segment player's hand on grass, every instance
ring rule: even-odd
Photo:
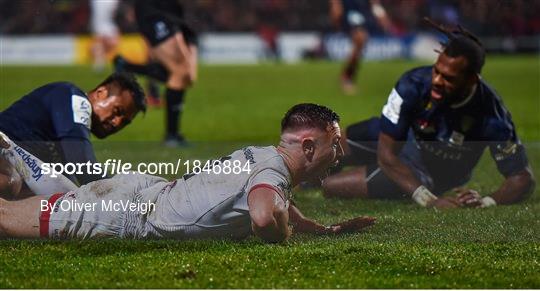
[[[331,235],[336,235],[348,233],[352,233],[359,232],[368,227],[375,224],[376,218],[367,216],[358,217],[348,220],[326,227],[326,234]]]
[[[461,206],[459,203],[456,198],[448,197],[442,197],[444,198],[439,198],[435,200],[434,200],[427,205],[427,207],[432,207],[438,209],[448,209],[457,208]]]
[[[480,207],[481,205],[481,201],[482,197],[477,191],[470,189],[462,187],[463,188],[458,188],[454,189],[454,191],[457,195],[457,199],[460,204],[461,205],[465,207]]]

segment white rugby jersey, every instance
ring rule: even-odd
[[[161,237],[180,238],[229,237],[242,238],[251,234],[251,223],[247,201],[248,193],[256,187],[268,187],[276,190],[286,202],[291,196],[291,177],[284,160],[273,146],[267,147],[259,147],[251,146],[235,151],[230,155],[220,159],[221,170],[216,166],[210,170],[185,175],[181,178],[171,182],[161,189],[156,197],[156,186],[141,191],[141,200],[146,201],[145,197],[155,197],[156,201],[155,211],[151,212],[144,219],[144,226],[136,236],[150,237],[155,236]],[[228,163],[225,161],[230,161],[230,165],[240,165],[242,170],[225,174],[224,169]],[[150,191],[154,193],[144,193]]]

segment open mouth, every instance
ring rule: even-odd
[[[439,90],[433,89],[431,89],[431,97],[436,100],[441,100],[443,98],[442,94]]]

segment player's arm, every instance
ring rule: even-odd
[[[250,215],[253,233],[265,241],[271,243],[283,242],[290,236],[291,232],[288,226],[289,221],[288,202],[278,194],[278,192],[270,187],[259,187],[255,186],[250,192],[248,198],[249,213]]]
[[[422,100],[416,81],[406,73],[402,76],[389,96],[387,102],[383,108],[380,123],[381,132],[379,135],[377,152],[378,164],[382,171],[403,190],[411,195],[413,200],[424,207],[429,206],[440,208],[458,207],[456,203],[450,202],[445,199],[440,199],[432,193],[422,184],[409,167],[400,160],[398,156],[406,140],[413,120]]]
[[[458,189],[458,200],[463,206],[472,207],[488,207],[503,204],[511,204],[519,202],[525,199],[528,195],[534,191],[535,185],[535,181],[531,170],[528,164],[528,160],[525,149],[518,139],[512,123],[508,121],[499,118],[488,120],[489,125],[487,131],[486,136],[493,140],[499,140],[489,144],[490,152],[492,157],[496,163],[498,171],[506,178],[501,185],[495,192],[490,195],[482,197],[478,192],[468,189]]]
[[[409,193],[413,193],[416,189],[422,185],[413,173],[410,168],[401,161],[398,156],[404,142],[397,141],[389,135],[381,132],[379,136],[377,152],[378,162],[379,165],[386,175],[399,185],[404,190]]]
[[[330,235],[346,233],[358,232],[369,226],[373,225],[375,222],[375,218],[365,216],[361,217],[357,217],[350,220],[327,226],[321,224],[304,216],[297,207],[291,204],[289,207],[289,212],[290,224],[292,225],[294,233],[305,233],[319,235]]]
[[[81,164],[86,164],[88,161],[92,164],[97,162],[93,149],[92,145],[89,140],[85,139],[79,138],[64,137],[60,142],[64,155],[65,161],[70,163]],[[88,183],[102,178],[101,175],[95,174],[89,172],[92,168],[83,167],[82,169],[83,174],[74,175],[81,186]]]
[[[467,207],[477,207],[484,208],[499,205],[512,204],[517,203],[525,199],[534,191],[536,183],[530,168],[527,167],[511,175],[507,176],[499,188],[494,192],[491,195],[482,197],[477,191],[471,189],[463,188],[457,189],[456,191],[458,195],[458,202]]]
[[[535,181],[533,177],[531,169],[527,167],[522,170],[510,176],[506,177],[499,189],[490,195],[493,200],[498,204],[510,204],[519,202],[523,200],[530,194],[534,191],[535,185]]]
[[[297,207],[291,204],[289,207],[289,214],[290,224],[292,225],[294,233],[298,233],[321,234],[328,234],[331,232],[331,228],[325,226],[310,219],[305,217],[300,211]]]
[[[401,188],[408,193],[410,193],[414,201],[423,206],[442,208],[454,208],[457,206],[455,203],[443,198],[438,198],[425,187],[418,179],[410,168],[399,159],[398,155],[401,150],[403,142],[396,141],[394,138],[384,133],[380,133],[377,152],[378,162],[380,167],[388,177],[394,181]]]
[[[386,12],[386,11],[382,5],[379,0],[372,0],[370,1],[371,5],[371,9],[373,14],[377,19],[377,20],[383,29],[387,32],[392,32],[392,23]]]

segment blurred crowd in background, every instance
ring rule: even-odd
[[[382,0],[381,2],[386,9],[393,23],[395,35],[405,35],[410,32],[427,29],[422,20],[425,15],[437,21],[449,24],[459,23],[480,36],[508,36],[512,37],[540,35],[540,0]],[[269,27],[279,31],[332,31],[328,15],[328,0],[187,0],[181,2],[185,5],[186,21],[199,32],[238,32],[255,31]],[[82,34],[89,33],[89,22],[90,12],[88,0],[0,0],[0,34],[10,35],[17,34]],[[123,0],[117,12],[116,20],[123,33],[137,32],[131,0]]]

